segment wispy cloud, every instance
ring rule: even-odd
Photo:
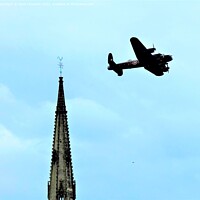
[[[7,154],[11,153],[15,154],[17,152],[24,151],[38,143],[38,140],[32,140],[24,139],[20,138],[15,135],[9,130],[4,126],[1,123],[0,125],[0,154],[2,154],[9,155]]]
[[[15,100],[14,96],[10,90],[6,85],[0,83],[0,101],[1,105],[3,103],[5,104],[6,102],[6,104],[15,102]]]

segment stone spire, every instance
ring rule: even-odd
[[[59,89],[58,94],[57,105],[55,115],[55,123],[53,139],[52,153],[51,164],[50,176],[50,180],[48,183],[48,200],[75,200],[76,196],[75,185],[75,183],[73,175],[73,171],[71,153],[69,133],[68,127],[67,114],[65,103],[63,84],[63,77],[59,77]]]

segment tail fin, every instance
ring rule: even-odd
[[[116,72],[118,75],[118,76],[122,76],[123,74],[123,70],[122,69],[117,67],[117,64],[113,61],[113,57],[112,53],[109,53],[108,56],[108,63],[109,65],[108,70],[112,70]]]
[[[113,57],[112,53],[109,53],[108,56],[108,63],[110,66],[115,65],[115,62],[113,61]]]

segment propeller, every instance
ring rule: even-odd
[[[155,46],[154,45],[153,43],[153,49],[156,50]]]
[[[169,74],[169,69],[170,69],[168,65],[168,63],[166,63],[167,71]]]

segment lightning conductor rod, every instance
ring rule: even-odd
[[[57,59],[59,60],[58,66],[59,66],[60,73],[60,77],[62,77],[62,73],[63,67],[64,66],[62,62],[63,58],[64,57],[59,57],[58,55]]]

